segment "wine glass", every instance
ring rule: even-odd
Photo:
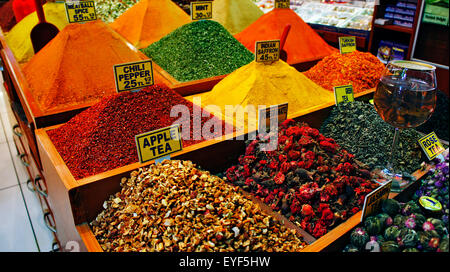
[[[402,176],[401,173],[397,173],[394,168],[396,148],[400,130],[404,128],[414,128],[419,126],[426,122],[434,112],[436,105],[436,91],[437,85],[436,80],[435,67],[424,63],[413,61],[395,60],[388,63],[381,78],[374,95],[374,104],[378,113],[384,121],[393,126],[395,130],[392,144],[390,160],[386,168],[382,171],[388,179],[393,179],[392,191],[400,191],[402,187],[406,186],[405,181],[401,180]]]

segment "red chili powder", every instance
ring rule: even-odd
[[[3,32],[7,32],[11,30],[16,23],[16,21],[13,10],[12,3],[13,5],[13,0],[11,0],[0,6],[0,28],[1,26]]]
[[[255,42],[258,41],[280,39],[286,25],[290,24],[291,28],[285,44],[284,49],[288,54],[287,62],[289,65],[322,59],[338,50],[329,45],[307,24],[291,9],[275,9],[265,14],[234,37],[238,40],[251,51],[255,52]]]
[[[56,148],[70,170],[75,179],[79,179],[107,171],[139,161],[136,148],[135,136],[143,133],[170,126],[176,121],[180,123],[187,123],[187,119],[181,119],[182,116],[170,117],[171,108],[176,105],[184,105],[190,110],[190,128],[185,128],[181,124],[181,134],[186,129],[190,130],[190,140],[183,140],[183,146],[189,146],[205,140],[193,140],[193,132],[194,122],[200,118],[202,126],[208,121],[208,127],[222,123],[222,131],[214,133],[214,137],[218,137],[224,134],[227,128],[232,131],[232,127],[213,115],[209,117],[193,116],[194,109],[200,111],[201,109],[164,85],[155,85],[136,92],[126,92],[106,97],[98,103],[74,117],[70,121],[58,128],[47,132]]]

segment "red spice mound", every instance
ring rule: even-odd
[[[56,148],[75,178],[79,179],[107,171],[139,161],[136,148],[135,135],[170,126],[176,122],[180,124],[182,136],[186,129],[190,130],[190,140],[183,139],[183,145],[188,146],[204,141],[202,140],[193,140],[193,132],[194,122],[198,122],[200,116],[192,117],[194,108],[202,110],[172,90],[163,85],[155,85],[136,92],[126,92],[103,98],[100,102],[79,114],[65,124],[58,128],[47,132]],[[220,137],[225,131],[225,123],[216,117],[201,117],[202,128],[206,122],[212,126],[222,124],[222,131],[214,133],[214,137]],[[190,111],[190,121],[180,115],[175,117],[170,117],[171,108],[176,105],[185,105]],[[189,128],[183,127],[183,123],[191,122]]]
[[[333,91],[333,87],[351,84],[353,85],[354,93],[358,93],[376,87],[381,77],[385,67],[377,57],[369,53],[354,51],[354,52],[342,55],[343,54],[337,53],[326,57],[305,73],[304,74],[313,81],[329,91]]]
[[[11,30],[14,26],[16,23],[16,19],[14,15],[13,7],[13,0],[11,0],[1,5],[0,6],[0,28],[1,26],[3,32],[7,32]]]
[[[338,50],[329,45],[307,24],[291,9],[275,9],[263,15],[240,33],[234,36],[254,54],[255,48],[255,42],[258,41],[280,39],[286,25],[290,24],[291,28],[284,47],[288,57],[286,62],[289,64],[294,64],[312,61],[321,59],[337,51]]]
[[[260,151],[259,145],[268,141],[256,139],[247,146],[246,153],[239,158],[239,164],[230,168],[226,172],[227,180],[242,187],[270,206],[274,211],[280,211],[291,220],[296,222],[305,230],[317,238],[322,236],[328,231],[341,223],[360,210],[364,202],[365,196],[378,186],[370,181],[371,173],[357,164],[354,160],[354,156],[339,147],[333,139],[324,137],[318,130],[310,127],[304,123],[296,123],[292,120],[287,120],[281,124],[278,133],[278,147],[276,151]]]

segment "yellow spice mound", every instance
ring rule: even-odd
[[[236,34],[242,31],[251,24],[264,14],[260,8],[251,0],[214,0],[213,3],[213,20],[218,22],[224,26],[232,35]]]

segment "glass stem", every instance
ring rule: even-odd
[[[394,177],[396,173],[395,173],[394,169],[395,157],[399,135],[399,129],[397,128],[395,128],[394,134],[393,141],[391,149],[391,155],[390,160],[388,165],[388,169]]]

